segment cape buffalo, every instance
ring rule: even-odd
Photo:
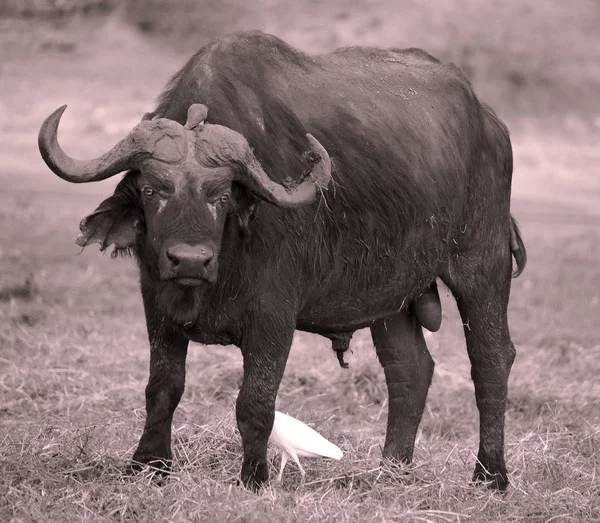
[[[73,160],[62,151],[55,136],[64,107],[53,113],[40,128],[39,144],[43,159],[57,176],[76,183],[101,180],[128,170],[112,196],[81,222],[78,246],[99,242],[102,250],[114,243],[115,253],[130,252],[138,259],[150,347],[150,376],[146,391],[147,419],[133,462],[168,468],[171,461],[171,427],[173,413],[183,393],[188,342],[237,345],[243,353],[243,381],[235,409],[243,446],[242,481],[253,489],[268,481],[267,444],[273,423],[276,397],[295,329],[326,335],[343,351],[352,331],[369,326],[389,391],[388,425],[383,455],[409,463],[434,368],[421,326],[439,327],[439,304],[435,282],[438,277],[453,291],[462,318],[480,417],[480,443],[474,478],[505,490],[508,480],[504,457],[504,419],[509,372],[515,355],[506,318],[514,256],[519,274],[527,261],[524,246],[510,211],[512,153],[508,130],[489,107],[478,101],[468,81],[454,65],[445,65],[420,49],[345,48],[322,56],[309,56],[262,32],[246,32],[217,40],[203,47],[170,81],[156,107],[113,149],[94,161]]]

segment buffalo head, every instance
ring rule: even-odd
[[[167,118],[144,119],[128,135],[103,156],[89,161],[75,160],[66,155],[57,143],[57,128],[66,106],[61,107],[48,117],[39,131],[39,147],[44,161],[56,175],[70,182],[79,183],[103,180],[125,170],[131,170],[118,186],[113,196],[102,203],[95,212],[81,221],[78,245],[85,246],[98,241],[103,249],[114,243],[117,252],[141,245],[147,257],[153,258],[156,275],[161,281],[188,287],[217,280],[220,243],[227,215],[240,211],[246,191],[255,197],[280,207],[290,208],[304,206],[314,201],[320,189],[327,188],[331,174],[331,164],[327,152],[313,136],[307,135],[313,164],[309,175],[293,188],[287,188],[273,181],[264,171],[243,135],[224,126],[203,123],[208,111],[201,103],[190,106],[185,126]]]

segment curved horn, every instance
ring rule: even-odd
[[[331,161],[327,152],[317,139],[310,134],[306,134],[307,138],[310,144],[309,154],[316,155],[317,160],[311,171],[302,182],[291,188],[287,188],[271,179],[265,172],[248,145],[244,160],[240,162],[245,168],[244,172],[238,177],[238,181],[246,185],[248,189],[260,198],[281,207],[288,208],[300,207],[312,203],[317,197],[320,190],[326,190],[331,177]]]
[[[128,169],[132,166],[132,159],[135,155],[146,152],[143,147],[144,140],[136,140],[135,129],[125,138],[118,143],[108,152],[96,159],[87,161],[73,159],[64,153],[57,141],[57,131],[61,117],[67,106],[65,105],[55,111],[45,120],[40,129],[38,137],[38,146],[43,159],[50,169],[59,177],[72,183],[80,183],[103,180]]]

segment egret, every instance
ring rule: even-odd
[[[281,467],[278,475],[275,481],[281,481],[284,468],[290,456],[298,466],[303,479],[306,474],[299,460],[299,456],[306,457],[325,457],[340,460],[343,455],[342,450],[319,434],[313,429],[302,422],[288,415],[275,410],[275,416],[274,423],[270,439],[282,452]]]

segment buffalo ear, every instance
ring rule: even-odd
[[[254,218],[257,204],[256,202],[246,206],[242,209],[236,214],[238,225],[243,236],[248,236],[249,238],[250,232],[249,227],[250,221]]]
[[[249,227],[250,221],[254,218],[259,200],[241,185],[234,181],[232,186],[235,204],[232,213],[235,217],[242,237],[246,238],[250,238],[250,231]]]
[[[123,252],[128,252],[130,248],[134,247],[138,236],[143,231],[143,221],[141,209],[136,205],[136,199],[132,187],[124,187],[127,177],[117,186],[114,195],[103,201],[95,211],[80,222],[80,233],[76,240],[77,245],[84,247],[96,243],[100,243],[100,250],[103,251],[113,243],[115,247],[113,255]]]

